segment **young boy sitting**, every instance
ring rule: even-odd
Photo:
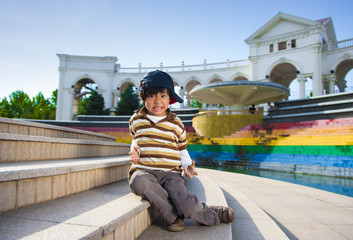
[[[166,73],[158,70],[147,73],[140,82],[140,90],[139,94],[144,106],[135,113],[131,118],[129,122],[129,126],[130,132],[133,137],[130,154],[130,161],[133,163],[129,172],[129,179],[131,191],[136,194],[148,200],[157,211],[167,224],[168,231],[180,231],[184,229],[184,218],[190,218],[203,225],[216,225],[220,223],[229,223],[235,221],[235,213],[231,208],[220,206],[208,206],[204,203],[198,200],[196,196],[190,193],[185,187],[182,172],[191,179],[198,174],[195,168],[195,163],[191,159],[187,150],[187,144],[186,131],[182,122],[175,114],[170,111],[169,105],[177,102],[182,103],[183,101],[175,92],[172,78]]]

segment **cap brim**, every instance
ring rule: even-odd
[[[173,104],[177,102],[182,103],[183,103],[183,99],[182,99],[174,92],[172,92],[172,96],[170,100],[170,104]]]

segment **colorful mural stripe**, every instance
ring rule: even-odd
[[[249,169],[264,169],[297,172],[345,177],[353,178],[353,118],[344,118],[340,119],[331,119],[290,123],[283,123],[267,125],[257,124],[249,125],[243,128],[232,135],[221,138],[190,138],[188,148],[191,158],[196,161],[196,164],[208,166],[227,166],[244,168]]]

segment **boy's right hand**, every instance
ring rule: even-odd
[[[129,152],[130,158],[129,160],[133,163],[137,163],[140,162],[141,158],[140,160],[139,153],[139,148],[138,146],[134,146],[134,148]]]
[[[195,168],[195,161],[192,161],[192,164],[187,167],[184,167],[184,171],[185,175],[191,179],[192,179],[194,175],[198,175],[198,173]]]

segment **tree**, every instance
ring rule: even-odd
[[[32,100],[33,104],[33,113],[31,117],[29,118],[36,119],[48,119],[53,120],[55,119],[56,103],[57,90],[53,91],[52,96],[53,97],[46,99],[40,91]]]
[[[57,99],[58,89],[57,89],[53,91],[52,94],[51,98],[49,100],[49,104],[50,102],[49,107],[50,111],[49,115],[49,119],[54,120],[56,119],[56,113]]]
[[[12,118],[11,117],[10,115],[11,111],[11,107],[6,97],[3,99],[2,100],[0,104],[0,117]]]
[[[191,102],[190,106],[194,108],[202,108],[202,103],[195,99],[192,99]]]
[[[7,107],[7,113],[4,115],[8,115],[5,117],[12,118],[31,118],[31,116],[33,112],[32,102],[28,95],[22,91],[18,90],[14,92],[9,96],[9,104]],[[4,104],[6,105],[6,101]]]
[[[119,115],[132,115],[136,109],[137,110],[141,106],[139,102],[139,96],[135,93],[133,88],[133,84],[129,84],[125,90],[121,95],[121,98],[116,108],[116,114]]]
[[[105,104],[103,96],[93,89],[90,96],[86,98],[83,98],[83,99],[80,103],[78,115],[109,115],[110,111],[110,109],[104,109]]]
[[[41,91],[31,100],[27,94],[22,91],[18,90],[10,94],[8,102],[6,96],[0,103],[0,117],[15,118],[38,119],[55,119],[56,105],[57,89],[52,93],[52,97],[46,100]]]

